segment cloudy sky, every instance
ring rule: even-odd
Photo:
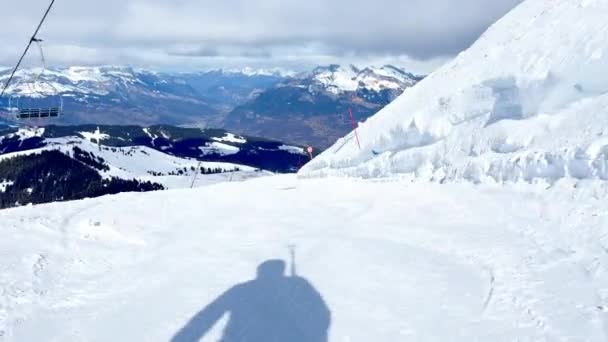
[[[45,39],[45,53],[50,65],[84,65],[115,64],[178,70],[187,69],[262,67],[282,67],[290,69],[300,69],[320,64],[337,63],[373,64],[390,63],[403,66],[418,72],[427,72],[467,47],[492,23],[518,4],[521,0],[222,0],[56,0],[55,6],[38,37]],[[50,0],[8,0],[2,2],[0,17],[3,28],[0,32],[0,65],[8,66],[17,59]],[[33,55],[26,63],[34,63]]]

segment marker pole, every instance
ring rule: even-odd
[[[359,150],[361,150],[361,147],[357,131],[357,125],[354,119],[353,112],[352,114],[352,109],[349,108],[349,113],[351,122],[355,136]]]

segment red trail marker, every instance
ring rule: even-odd
[[[352,114],[352,109],[349,108],[349,110],[350,118],[353,129],[359,150],[361,150],[361,147],[360,142],[358,136],[357,129],[357,125],[354,119],[353,112]]]

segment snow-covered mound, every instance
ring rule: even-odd
[[[521,191],[505,185],[499,192],[489,185],[385,183],[347,179],[298,180],[293,176],[279,176],[193,189],[115,196],[0,211],[0,342],[60,341],[151,341],[192,342],[203,336],[203,341],[292,342],[351,341],[574,341],[605,342],[608,337],[608,221],[605,186],[598,199],[581,188],[573,190],[568,180],[549,190]]]
[[[608,78],[604,76],[608,71],[608,0],[527,0],[491,27],[471,48],[412,88],[407,89],[402,96],[360,126],[358,133],[361,145],[360,150],[353,133],[348,135],[301,170],[301,176],[345,175],[367,177],[381,177],[397,173],[423,179],[439,181],[464,179],[476,182],[491,181],[553,181],[563,177],[608,179]]]

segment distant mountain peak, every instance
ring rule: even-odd
[[[312,83],[317,85],[336,95],[348,92],[355,92],[362,89],[367,89],[377,91],[384,89],[404,89],[413,85],[421,79],[421,78],[392,65],[386,65],[381,67],[367,66],[362,69],[351,64],[345,65],[332,64],[327,66],[320,66],[316,68],[311,72],[301,77],[304,79],[310,79]]]
[[[224,68],[208,70],[202,73],[209,72],[214,72],[222,74],[233,75],[240,75],[252,77],[260,76],[283,77],[290,77],[294,76],[298,73],[289,69],[279,68],[259,68],[246,67],[242,68],[232,68],[224,69]]]
[[[235,108],[224,121],[225,126],[243,132],[251,131],[258,135],[306,144],[316,144],[322,146],[327,146],[352,129],[347,114],[347,109],[352,108],[357,120],[363,120],[376,112],[396,98],[406,89],[416,84],[421,79],[400,69],[390,66],[377,67],[371,66],[360,68],[356,66],[332,64],[318,67],[307,73],[294,78],[289,78],[273,87],[257,93],[246,103]]]

